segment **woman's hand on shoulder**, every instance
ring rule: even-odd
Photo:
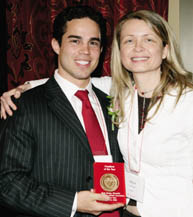
[[[0,111],[1,115],[1,119],[4,119],[4,121],[7,117],[7,115],[11,116],[13,115],[13,111],[18,109],[17,108],[15,104],[14,104],[11,98],[13,95],[15,98],[19,98],[20,97],[22,93],[31,88],[30,82],[25,84],[21,85],[15,88],[3,93],[1,97],[0,96],[1,105],[1,109]]]

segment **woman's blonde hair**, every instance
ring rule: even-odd
[[[168,24],[161,16],[154,12],[145,10],[142,10],[130,13],[129,13],[122,17],[116,27],[114,32],[114,36],[112,46],[111,63],[112,85],[111,94],[113,98],[113,103],[119,110],[119,117],[118,124],[124,120],[125,114],[124,110],[125,100],[128,95],[133,96],[134,90],[133,86],[134,82],[133,79],[132,72],[128,71],[122,64],[120,54],[120,38],[121,32],[123,25],[129,20],[133,19],[137,19],[142,20],[150,26],[155,33],[159,36],[162,41],[164,46],[168,45],[168,54],[166,58],[162,61],[161,68],[161,80],[159,85],[154,91],[151,99],[150,106],[148,110],[158,102],[157,108],[154,114],[157,112],[163,100],[165,93],[168,93],[170,87],[176,88],[178,91],[177,95],[176,102],[177,103],[184,89],[187,87],[193,88],[191,73],[187,72],[184,68],[182,62],[178,46],[176,42],[175,36]]]

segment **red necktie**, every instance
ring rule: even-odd
[[[100,126],[95,113],[92,107],[88,97],[88,91],[86,90],[80,90],[76,92],[75,96],[77,96],[82,102],[82,113],[86,131],[86,134],[91,148],[93,155],[107,155],[106,145],[105,142],[104,137],[101,130]]]
[[[99,124],[95,113],[92,107],[88,97],[88,92],[87,90],[83,91],[84,90],[80,90],[75,93],[75,94],[82,102],[82,113],[86,131],[86,134],[91,148],[93,155],[107,155],[107,153],[105,141]],[[115,211],[111,213],[104,213],[99,216],[101,217],[120,217],[119,212],[117,211]]]

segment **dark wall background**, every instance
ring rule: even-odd
[[[52,26],[55,16],[65,7],[75,5],[88,5],[95,8],[101,12],[107,21],[107,35],[108,39],[107,44],[107,50],[103,63],[96,74],[110,75],[110,69],[109,64],[110,60],[111,44],[114,27],[117,23],[120,17],[129,11],[133,11],[141,9],[145,9],[155,11],[167,20],[168,16],[168,0],[98,0],[0,0],[0,57],[0,95],[6,90],[11,89],[25,82],[26,81],[49,77],[53,74],[55,67],[54,53],[51,48],[50,43],[52,36]]]
[[[6,19],[6,0],[0,0],[0,96],[6,89],[7,91],[7,75],[6,60],[6,56],[7,40],[7,36]]]

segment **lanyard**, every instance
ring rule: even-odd
[[[144,136],[145,126],[144,127],[141,131],[139,135],[138,132],[138,112],[138,107],[137,108],[136,105],[138,106],[137,98],[137,90],[135,87],[135,91],[133,101],[131,105],[130,114],[129,112],[128,127],[127,141],[128,149],[128,164],[130,171],[131,171],[137,174],[140,172],[141,168],[141,159],[143,140]],[[143,104],[143,109],[145,108]],[[143,122],[143,117],[142,120]],[[133,126],[133,130],[132,128]]]

